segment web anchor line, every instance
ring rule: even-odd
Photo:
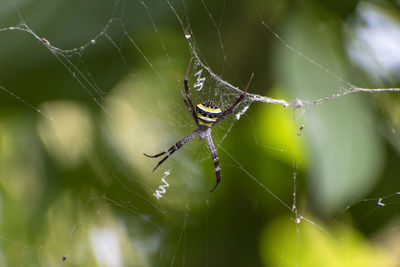
[[[294,102],[290,102],[283,99],[276,99],[268,97],[255,94],[247,94],[248,99],[253,102],[258,102],[276,104],[282,105],[285,108],[290,106],[295,108],[299,108],[303,106],[317,105],[330,100],[347,95],[361,92],[362,93],[369,93],[374,94],[372,93],[393,92],[400,92],[400,88],[372,88],[374,89],[355,87],[350,88],[350,89],[337,93],[331,95],[320,99],[312,100],[314,101],[309,101],[298,99]]]
[[[160,185],[157,190],[156,188],[154,195],[157,199],[158,200],[164,196],[162,195],[166,193],[166,189],[165,188],[169,187],[169,185],[165,179],[170,173],[170,171],[169,170],[164,172],[165,175],[161,178],[161,180],[164,184],[165,185]]]

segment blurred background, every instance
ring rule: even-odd
[[[399,92],[345,94],[354,86],[366,88],[398,88],[400,81],[400,1],[288,1],[255,0],[251,1],[141,1],[100,1],[0,0],[0,266],[380,266],[400,266],[400,97]],[[195,125],[180,95],[190,57],[195,57],[189,75],[190,90],[194,104],[211,99],[225,110],[240,94],[227,84],[243,89],[251,74],[255,75],[248,93],[305,104],[298,109],[253,101],[247,96],[235,113],[247,111],[238,120],[232,115],[212,130],[221,165],[222,182],[212,194],[207,191],[216,183],[213,163],[205,141],[193,139],[153,172],[158,160],[143,157],[143,153],[154,154],[163,151],[194,129]],[[169,185],[159,199],[154,195],[165,180]],[[338,93],[344,95],[321,102],[312,102]],[[205,79],[201,89],[197,81],[200,77]]]

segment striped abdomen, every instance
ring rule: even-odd
[[[221,114],[221,110],[214,102],[210,101],[206,101],[196,106],[196,115],[199,121],[199,124],[207,127],[211,127],[212,125],[217,119],[220,115]]]

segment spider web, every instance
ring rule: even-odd
[[[240,8],[228,2],[186,1],[164,1],[157,3],[138,1],[81,2],[76,6],[51,2],[7,1],[0,13],[0,60],[4,63],[0,72],[0,86],[2,106],[1,135],[1,207],[0,261],[3,266],[239,266],[359,266],[395,266],[396,238],[399,234],[398,208],[400,192],[396,175],[399,149],[397,88],[398,52],[393,46],[375,48],[372,37],[365,38],[369,30],[389,25],[391,38],[382,43],[389,44],[398,37],[399,22],[390,7],[361,1],[352,13],[339,20],[328,7],[314,3],[296,4],[297,12],[290,11],[290,5],[284,1],[267,6],[260,1],[247,2]],[[152,169],[158,161],[145,158],[142,153],[157,153],[164,150],[194,129],[195,125],[181,98],[180,91],[190,57],[194,60],[188,76],[193,104],[212,99],[225,111],[240,95],[252,74],[256,74],[246,96],[236,111],[211,130],[221,164],[222,182],[213,194],[207,192],[216,181],[211,158],[205,141],[194,140],[184,146],[153,173]],[[327,23],[320,16],[328,14],[332,21]],[[380,51],[389,51],[391,56],[379,55]],[[349,65],[345,52],[355,65]],[[364,72],[355,70],[357,64]]]

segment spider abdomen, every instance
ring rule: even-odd
[[[196,115],[199,121],[199,124],[207,127],[211,127],[217,120],[221,113],[221,110],[214,102],[210,101],[206,101],[196,106]]]

